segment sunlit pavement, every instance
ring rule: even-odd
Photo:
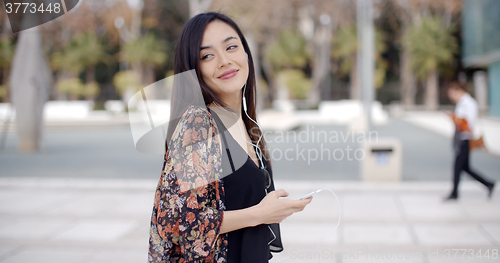
[[[297,196],[313,189],[326,188],[334,190],[340,200],[341,221],[337,230],[330,234],[338,219],[337,204],[332,194],[328,192],[321,192],[314,197],[313,201],[304,211],[285,220],[282,224],[282,233],[285,249],[283,253],[277,254],[272,262],[493,262],[498,262],[490,256],[500,250],[500,198],[498,189],[491,200],[487,200],[485,188],[473,182],[466,182],[460,185],[461,197],[457,202],[442,202],[443,198],[449,190],[449,183],[441,182],[416,182],[369,184],[358,182],[330,182],[302,183],[288,181],[276,184]],[[488,250],[489,258],[483,257]],[[468,258],[474,250],[475,256]],[[468,254],[463,255],[466,248]]]
[[[439,121],[439,117],[422,124],[421,119],[393,119],[388,125],[375,127],[380,137],[398,137],[403,144],[403,179],[401,183],[367,184],[362,181],[359,172],[360,161],[338,160],[273,159],[273,168],[276,187],[286,189],[293,198],[321,188],[331,188],[340,199],[341,219],[338,229],[326,236],[338,222],[338,209],[333,195],[328,192],[320,192],[305,210],[285,220],[280,226],[285,250],[275,255],[272,262],[497,262],[500,245],[500,186],[490,201],[483,186],[463,175],[458,202],[442,202],[442,198],[451,190],[451,167],[452,163],[451,142],[445,130],[431,130]],[[154,193],[163,162],[163,156],[140,154],[135,149],[129,127],[121,124],[105,125],[101,123],[84,126],[76,124],[48,127],[45,132],[41,152],[33,154],[17,153],[17,137],[12,131],[8,134],[6,148],[0,152],[0,262],[48,262],[52,263],[65,262],[146,262],[149,225]],[[500,157],[481,151],[472,153],[472,166],[491,179],[500,180]],[[298,146],[307,149],[319,149],[321,142],[292,143],[276,141],[276,133],[269,136],[271,148],[284,150]],[[301,127],[294,132],[327,130],[348,133],[346,127],[338,125],[310,125]],[[325,145],[333,148],[360,147],[359,143],[348,140]]]
[[[412,182],[371,184],[359,182],[331,181],[286,181],[278,180],[275,187],[286,189],[290,194],[289,198],[296,198],[316,189],[329,188],[335,192],[340,202],[341,219],[339,227],[332,233],[326,236],[338,222],[338,205],[332,193],[325,191],[319,193],[305,210],[290,217],[281,223],[281,232],[285,250],[275,255],[271,262],[356,262],[450,262],[498,262],[494,258],[500,248],[500,190],[495,191],[493,198],[488,201],[486,191],[475,182],[465,182],[460,186],[461,196],[457,202],[442,202],[442,197],[448,192],[450,185],[444,182]],[[48,262],[54,263],[80,262],[146,262],[149,225],[155,189],[157,181],[152,179],[0,178],[0,263]],[[475,257],[467,258],[473,251]],[[318,242],[323,238],[317,249]]]

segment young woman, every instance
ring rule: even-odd
[[[259,127],[256,121],[255,88],[255,75],[252,56],[246,40],[237,25],[228,17],[219,13],[208,12],[194,16],[184,27],[175,49],[174,74],[195,70],[202,97],[202,107],[196,101],[196,94],[182,101],[172,99],[172,114],[180,117],[170,126],[167,138],[169,142],[165,156],[163,169],[156,193],[151,221],[148,258],[149,262],[247,262],[252,263],[267,262],[272,256],[270,252],[279,252],[283,250],[280,236],[279,223],[295,212],[302,211],[312,199],[292,200],[284,198],[288,195],[283,189],[275,191],[269,155]],[[180,93],[191,94],[184,89],[179,89]]]

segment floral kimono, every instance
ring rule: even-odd
[[[219,131],[214,120],[205,108],[191,106],[183,115],[177,125],[165,155],[162,173],[156,190],[150,228],[148,262],[227,262],[228,233],[220,234],[220,229],[223,219],[223,211],[225,210],[223,181],[219,180],[222,173],[222,163],[221,144],[218,137]]]

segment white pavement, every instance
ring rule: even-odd
[[[497,262],[500,248],[500,192],[498,188],[491,200],[487,200],[486,191],[475,182],[463,182],[460,187],[461,195],[459,202],[441,202],[442,198],[450,189],[450,183],[432,182],[375,183],[327,181],[323,182],[277,181],[275,187],[287,190],[291,199],[320,188],[328,188],[335,191],[340,200],[341,221],[338,229],[323,239],[316,254],[318,241],[337,225],[338,211],[337,202],[331,193],[324,191],[315,196],[312,203],[302,212],[294,215],[282,222],[281,229],[285,250],[275,256],[270,262],[346,262]],[[156,180],[118,179],[100,179],[0,178],[0,263],[24,263],[28,262],[45,263],[98,263],[103,262],[138,263],[147,261],[148,233]]]

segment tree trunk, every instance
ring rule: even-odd
[[[136,73],[139,78],[140,84],[143,85],[145,83],[146,79],[144,73],[144,69],[141,63],[136,63],[131,66],[132,70]]]
[[[267,59],[263,59],[262,63],[262,67],[267,81],[267,89],[268,87],[267,94],[267,99],[265,102],[265,107],[271,107],[275,97],[275,89],[276,85],[274,76],[272,66]]]
[[[405,47],[405,45],[401,45],[400,54],[400,91],[401,101],[405,109],[412,109],[415,105],[415,99],[417,87],[417,80],[412,70],[411,65],[411,54]],[[411,26],[416,23],[417,17],[411,9],[410,4],[407,0],[401,0],[400,4],[404,9],[399,12],[401,24],[400,37],[402,39],[408,31]]]
[[[145,71],[145,86],[149,85],[155,82],[155,75],[154,68],[150,66],[146,66]]]
[[[19,140],[19,150],[22,152],[29,152],[39,150],[41,140],[43,124],[43,113],[44,103],[49,99],[49,88],[53,83],[49,65],[42,49],[42,39],[39,31],[39,27],[34,27],[20,32],[18,42],[17,42],[11,71],[10,84],[12,97],[11,98],[16,110],[16,116],[17,132]]]
[[[321,43],[314,43],[315,48],[312,50],[315,50],[314,54],[314,58],[312,70],[312,87],[308,94],[308,106],[311,107],[317,106],[320,100],[320,95],[322,75],[321,60]]]
[[[145,66],[144,71],[144,77],[145,81],[144,83],[144,87],[146,87],[149,85],[151,85],[147,90],[146,88],[145,90],[146,96],[149,101],[149,99],[153,100],[158,98],[157,94],[161,91],[158,90],[158,85],[152,85],[153,84],[155,79],[154,68],[149,66]]]
[[[350,72],[350,91],[349,98],[352,100],[361,100],[360,87],[359,88],[358,77],[358,71],[357,60],[355,59],[353,59],[353,65]]]
[[[5,103],[9,103],[11,101],[10,99],[10,95],[9,78],[9,71],[8,67],[5,67],[2,71],[2,77],[3,81],[2,86],[3,84],[6,88],[6,93],[3,99],[4,104]]]
[[[314,41],[315,51],[316,49],[312,76],[312,80],[313,86],[311,91],[308,97],[310,107],[316,107],[321,100],[322,90],[322,85],[329,82],[324,80],[329,77],[328,73],[330,72],[330,45],[332,37],[332,33],[333,27],[331,22],[327,25],[321,25],[319,31],[313,39]],[[325,87],[326,89],[331,87]]]
[[[62,94],[58,92],[56,85],[53,85],[53,86],[50,91],[50,95],[58,100],[69,100],[69,95],[65,94]],[[61,79],[62,80],[72,77],[67,73],[62,72],[64,71],[58,71],[56,74],[54,83],[58,83]]]
[[[143,86],[145,80],[143,72],[143,68],[141,64],[140,63],[136,63],[132,65],[131,66],[131,70],[135,72],[139,78],[140,86],[139,88],[142,89],[144,88],[144,84]],[[132,87],[127,87],[127,88],[122,95],[122,101],[123,101],[125,105],[129,105],[130,100],[137,91]]]
[[[87,84],[92,82],[95,81],[95,66],[91,66],[87,68],[86,77],[86,82]]]
[[[437,110],[439,105],[438,81],[438,73],[437,69],[433,69],[435,70],[430,71],[429,75],[428,75],[426,83],[426,87],[424,97],[424,104],[426,109],[429,110]]]
[[[259,57],[259,46],[255,39],[254,34],[251,32],[246,32],[245,34],[247,42],[251,51],[254,65],[255,76],[256,82],[257,95],[256,99],[257,103],[257,110],[260,111],[263,107],[263,103],[264,99],[260,91],[261,91],[260,87],[259,82],[261,78],[261,71]]]
[[[400,70],[401,74],[400,85],[401,99],[403,104],[406,109],[411,109],[415,104],[416,83],[416,79],[412,71],[411,66],[411,54],[403,47],[401,53]]]
[[[87,68],[86,77],[86,84],[87,84],[91,83],[95,81],[95,66],[91,66]],[[96,98],[92,95],[86,95],[86,100],[92,100],[92,101]]]

